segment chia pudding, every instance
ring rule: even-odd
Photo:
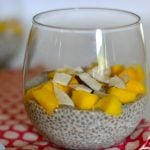
[[[128,136],[132,133],[141,120],[143,113],[146,100],[142,94],[141,94],[136,97],[136,100],[128,102],[122,102],[121,107],[121,111],[115,110],[120,108],[118,104],[118,108],[109,102],[109,104],[106,109],[104,105],[101,109],[89,109],[89,103],[81,106],[81,104],[76,103],[73,105],[69,102],[67,106],[64,102],[52,111],[48,112],[44,107],[46,105],[41,105],[41,103],[30,96],[24,101],[27,112],[31,120],[34,125],[42,135],[50,141],[58,145],[67,149],[74,149],[81,150],[85,149],[89,150],[102,149],[110,147],[121,142]],[[25,85],[26,91],[33,89],[39,85],[47,83],[52,78],[51,76],[52,74],[48,75],[48,73],[43,73],[45,74],[40,75],[29,81]],[[107,97],[106,89],[101,89],[100,92],[105,95],[99,98]],[[114,87],[117,85],[122,86],[121,83],[117,84],[116,79]],[[69,92],[69,97],[74,98]],[[82,78],[78,79],[77,77],[78,81],[83,79]],[[90,94],[94,94],[93,90]],[[106,85],[104,87],[108,88]],[[105,103],[107,100],[105,98]],[[88,83],[85,84],[88,85]],[[87,86],[89,88],[91,87]],[[84,89],[87,90],[87,88]]]

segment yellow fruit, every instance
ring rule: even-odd
[[[23,29],[21,23],[16,20],[8,20],[10,21],[6,21],[7,26],[7,30],[10,30],[19,36],[22,36],[23,32]]]
[[[49,114],[53,112],[58,106],[58,104],[59,106],[58,101],[55,96],[52,82],[48,81],[49,82],[44,83],[41,85],[37,87],[33,88],[28,91],[27,90],[27,94],[26,96],[29,100],[30,98],[32,99],[33,97],[33,100],[37,101]]]
[[[53,79],[55,72],[54,71],[50,71],[49,73],[48,71],[48,77],[49,79]]]
[[[33,96],[38,103],[50,114],[51,113],[57,108],[59,104],[57,99],[56,99],[55,95],[51,93],[47,90],[42,89],[38,89],[34,91],[33,92]]]
[[[143,82],[145,78],[145,74],[143,69],[140,65],[136,64],[137,65],[133,65],[134,70],[135,69],[137,76],[138,81]]]
[[[104,111],[106,113],[111,115],[116,116],[120,115],[122,112],[122,105],[118,97],[117,97],[113,95],[107,95],[105,96],[98,101],[95,106],[96,109],[100,109]]]
[[[77,79],[73,76],[70,82],[69,81],[70,86],[72,84],[78,84],[79,83]]]
[[[24,100],[34,100],[33,94],[32,94],[34,90],[36,90],[37,87],[35,87],[33,88],[28,90],[26,93],[24,98],[26,99]]]
[[[73,90],[72,96],[72,100],[73,100],[76,107],[83,110],[89,110],[94,109],[94,106],[98,99],[98,96],[94,94],[89,93],[84,91],[79,90],[75,90],[74,92]]]
[[[69,86],[65,86],[60,84],[56,84],[57,87],[63,91],[68,94],[70,93],[71,89]]]
[[[111,67],[111,74],[114,75],[118,75],[126,68],[124,67],[126,66],[117,64]]]
[[[134,92],[138,94],[145,94],[146,92],[146,87],[144,86],[145,85],[135,80],[131,80],[129,81],[128,81],[126,85],[126,89],[132,92]]]
[[[22,34],[23,30],[22,27],[20,23],[21,22],[19,22],[16,20],[5,20],[7,21],[0,22],[0,32],[3,32],[10,31],[15,34],[19,36],[22,36],[23,32]]]
[[[27,100],[34,100],[33,93],[33,91],[38,90],[36,89],[41,88],[41,85],[37,85],[39,86],[36,86],[32,88],[27,90],[24,97],[26,101]]]
[[[6,28],[6,23],[4,22],[0,22],[0,32],[5,32]]]
[[[122,103],[124,104],[136,101],[136,98],[137,94],[133,92],[129,91],[125,89],[115,88],[117,87],[113,87],[109,89],[108,92],[110,94],[117,96]]]
[[[129,76],[130,79],[134,80],[138,80],[137,74],[134,68],[133,67],[129,67],[123,71],[119,74],[119,77],[127,75],[125,76]]]
[[[40,85],[40,88],[44,90],[48,90],[49,92],[53,94],[54,93],[54,89],[53,84],[51,81],[48,81]]]
[[[65,92],[65,93],[70,94],[72,90],[71,86],[70,88],[69,85],[74,84],[78,84],[78,80],[74,77],[72,77],[71,81],[70,81],[68,86],[65,86],[60,84],[56,84],[58,88]]]

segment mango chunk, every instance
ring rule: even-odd
[[[119,75],[120,79],[122,76],[129,76],[130,79],[134,80],[138,80],[137,74],[134,68],[132,67],[128,67],[128,68],[121,72]]]
[[[76,79],[74,75],[69,83],[69,85],[74,84],[78,84],[79,83],[77,79]]]
[[[54,71],[50,71],[49,73],[48,71],[48,77],[49,79],[53,79],[55,72]]]
[[[134,70],[135,69],[137,76],[138,81],[143,82],[145,78],[145,75],[144,70],[140,65],[136,64],[134,65],[133,66]]]
[[[89,110],[94,109],[94,106],[98,99],[98,96],[94,94],[91,94],[91,93],[79,90],[74,90],[72,93],[72,100],[73,100],[76,107],[83,110]]]
[[[0,22],[0,32],[4,32],[6,29],[6,22]]]
[[[51,94],[48,90],[44,90],[41,89],[33,91],[33,95],[36,101],[50,114],[58,107],[58,101],[55,96],[56,95]]]
[[[128,89],[115,88],[117,87],[113,87],[109,89],[108,92],[110,94],[117,96],[122,103],[124,104],[136,101],[136,98],[137,94],[133,92],[126,90]]]
[[[65,86],[57,83],[56,86],[63,91],[68,94],[71,92],[71,88],[69,86]]]
[[[118,97],[117,97],[113,95],[107,95],[105,96],[100,99],[99,100],[95,105],[95,106],[96,109],[100,109],[106,113],[110,115],[117,116],[119,116],[122,112],[122,105]]]
[[[118,75],[126,68],[124,67],[126,66],[117,64],[111,67],[111,74],[114,75]]]
[[[16,20],[8,20],[10,21],[6,21],[7,25],[7,31],[8,29],[11,30],[19,36],[22,36],[23,32],[22,33],[23,30],[21,24]]]
[[[28,90],[27,91],[25,95],[25,99],[28,100],[34,100],[33,94],[33,90],[34,91],[38,89],[41,89],[42,85],[43,87],[44,88],[50,90],[51,93],[53,90],[52,85],[48,85],[52,83],[48,82],[47,82],[42,84],[41,84],[32,88]]]
[[[15,34],[19,36],[22,36],[22,30],[23,32],[21,24],[16,20],[8,20],[0,22],[0,32],[3,32],[10,31]]]
[[[142,85],[142,83],[135,80],[131,80],[129,81],[128,81],[126,85],[126,89],[132,92],[135,92],[137,94],[145,94],[146,92],[146,87],[145,87],[143,83]]]
[[[71,93],[72,89],[70,86],[65,86],[57,83],[57,85],[56,83],[57,87],[66,93],[69,94]],[[78,84],[78,80],[74,77],[73,76],[69,83],[69,85],[76,84]]]
[[[33,93],[33,91],[37,89],[38,88],[40,87],[38,86],[39,87],[34,87],[28,90],[27,91],[24,98],[26,99],[24,100],[34,100]]]
[[[50,114],[58,107],[59,103],[55,96],[52,82],[49,81],[49,82],[44,83],[38,87],[36,88],[31,89],[27,92],[28,98],[34,98],[32,99],[36,101]]]
[[[53,83],[51,81],[47,81],[49,82],[46,82],[40,85],[40,88],[44,90],[48,90],[50,93],[54,94],[54,90]]]

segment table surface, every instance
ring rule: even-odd
[[[62,150],[62,148],[59,148],[55,145],[45,140],[42,136],[38,134],[37,130],[32,126],[32,124],[28,118],[27,114],[26,114],[22,100],[22,75],[20,70],[1,70],[0,73],[0,86],[1,84],[0,91],[0,143],[6,146],[6,150],[19,150],[23,149],[28,150]],[[142,146],[144,150],[150,150],[150,142],[148,138],[150,139],[150,122],[143,120],[132,135],[127,138],[124,143],[121,143],[120,145],[107,149],[108,150],[139,150]]]

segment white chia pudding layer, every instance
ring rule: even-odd
[[[119,143],[123,141],[127,136],[131,134],[139,123],[142,118],[143,111],[146,99],[142,98],[134,103],[123,105],[123,113],[119,117],[115,117],[108,115],[101,111],[90,111],[78,110],[68,106],[57,108],[54,113],[50,115],[37,103],[31,100],[27,101],[25,105],[28,114],[32,122],[42,135],[52,142],[67,149],[73,149],[82,150],[84,149],[91,150],[107,148],[111,146]]]

